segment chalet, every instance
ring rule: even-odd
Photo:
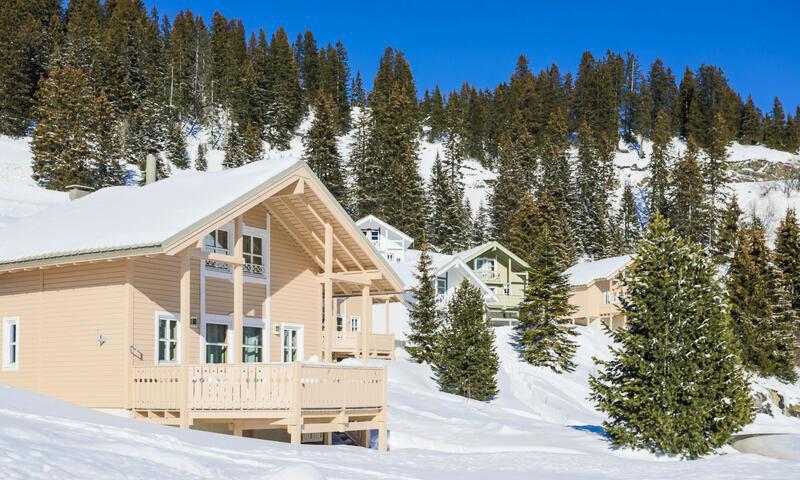
[[[395,302],[405,285],[303,161],[271,160],[219,172],[182,174],[141,187],[108,187],[5,226],[0,237],[0,309],[2,357],[1,382],[97,409],[102,409],[161,424],[286,440],[296,443],[317,438],[330,444],[333,432],[378,431],[378,448],[387,448],[386,368],[366,365],[373,353],[371,311],[373,298]],[[334,297],[353,294],[365,308],[359,326],[358,355],[366,364],[332,364],[336,351]]]
[[[565,271],[571,288],[570,302],[576,309],[572,316],[573,324],[586,326],[595,325],[601,322],[612,328],[624,327],[626,323],[624,315],[619,311],[618,302],[620,290],[620,275],[632,262],[631,255],[625,255],[592,261],[578,263]]]
[[[414,241],[410,236],[374,216],[370,215],[355,222],[363,234],[386,260],[403,284],[401,291],[393,292],[392,296],[397,295],[399,301],[386,301],[381,296],[373,302],[372,313],[375,344],[384,348],[388,346],[388,339],[381,339],[380,334],[391,336],[391,341],[401,345],[405,340],[408,329],[408,308],[414,300],[409,290],[417,286],[416,269],[421,251],[410,248]],[[443,309],[464,278],[482,291],[486,303],[497,302],[494,293],[458,255],[448,255],[430,251],[438,305]],[[337,343],[351,345],[352,351],[358,351],[357,344],[363,309],[362,303],[351,295],[343,295],[338,298],[336,304]],[[391,351],[381,350],[373,350],[373,354],[378,357],[392,357],[393,347]],[[334,351],[341,358],[351,356],[346,350]]]
[[[528,278],[529,265],[503,245],[495,241],[491,241],[457,254],[489,288],[494,295],[495,299],[487,302],[488,314],[494,326],[511,325],[516,323],[519,311],[519,305],[524,298],[524,293]]]

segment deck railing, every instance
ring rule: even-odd
[[[183,366],[173,365],[138,367],[133,368],[133,399],[132,406],[134,410],[181,410],[185,404],[189,411],[298,410],[307,409],[365,408],[386,406],[386,385],[385,370],[380,367],[365,367],[292,363],[294,364],[208,364]]]
[[[358,355],[362,349],[362,333],[357,331],[355,332],[335,332],[332,344],[332,348],[334,352],[343,353],[350,353]],[[371,355],[383,356],[390,356],[394,353],[395,339],[395,334],[370,334],[368,344]]]

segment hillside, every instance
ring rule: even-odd
[[[602,419],[585,400],[592,356],[607,354],[608,338],[598,329],[581,329],[577,371],[564,376],[520,363],[507,343],[508,328],[499,328],[497,344],[501,359],[500,396],[490,403],[473,402],[437,391],[426,366],[410,363],[402,350],[395,361],[375,363],[389,366],[390,454],[383,454],[354,447],[294,446],[287,444],[156,426],[101,413],[0,385],[0,462],[4,479],[136,478],[161,479],[243,478],[307,480],[356,478],[470,480],[487,478],[528,479],[533,471],[540,478],[591,478],[595,479],[684,478],[724,479],[745,478],[789,478],[800,468],[800,461],[776,461],[726,448],[724,455],[688,462],[625,450],[610,450],[598,427]],[[750,450],[791,455],[800,437],[787,435],[753,443]],[[782,431],[800,434],[800,420],[784,420]],[[769,423],[761,416],[754,426],[761,428]]]

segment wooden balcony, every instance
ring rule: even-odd
[[[134,417],[168,425],[188,426],[200,423],[227,423],[233,431],[278,428],[287,428],[293,443],[300,443],[301,434],[373,430],[379,430],[379,448],[385,449],[387,385],[385,368],[295,363],[291,364],[207,364],[134,367],[131,407]]]
[[[359,332],[336,332],[332,341],[332,349],[334,358],[338,359],[358,357],[362,355],[363,347],[363,334]],[[395,338],[394,334],[369,334],[367,346],[369,354],[369,358],[394,359]]]

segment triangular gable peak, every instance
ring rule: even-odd
[[[413,245],[414,239],[397,228],[373,215],[369,215],[358,220],[356,224],[360,229],[365,238],[369,240],[376,249],[390,261],[402,261],[405,251],[409,249]]]
[[[495,294],[474,272],[460,257],[453,256],[453,258],[435,272],[437,276],[441,275],[453,270],[459,270],[464,276],[468,278],[471,283],[479,288],[484,297],[485,301],[490,302],[496,302],[497,298]]]
[[[115,187],[104,189],[70,203],[49,209],[15,223],[0,242],[0,273],[87,262],[107,261],[145,255],[174,255],[201,248],[203,240],[209,233],[229,223],[249,210],[261,205],[271,214],[273,225],[284,229],[318,268],[319,274],[326,270],[326,245],[331,244],[331,257],[334,282],[345,294],[353,280],[367,283],[377,291],[393,292],[402,289],[402,283],[383,257],[376,252],[349,216],[304,162],[264,161],[220,172],[187,174],[169,178],[144,187]],[[30,238],[47,238],[45,242],[31,242]]]
[[[466,262],[468,262],[489,252],[494,251],[499,251],[514,262],[522,269],[527,269],[531,267],[521,258],[512,252],[507,247],[496,241],[491,241],[458,253],[457,256]]]

